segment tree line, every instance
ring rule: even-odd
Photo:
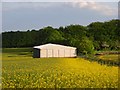
[[[50,26],[48,26],[38,30],[33,30],[21,31],[17,31],[3,32],[2,35],[2,47],[5,48],[9,48],[16,47],[14,48],[21,47],[32,47],[38,45],[40,45],[48,43],[52,43],[66,45],[77,47],[77,48],[78,53],[84,53],[82,54],[92,53],[96,50],[101,50],[105,49],[110,50],[117,50],[120,48],[119,43],[120,30],[119,26],[120,20],[116,19],[114,20],[112,20],[104,22],[93,22],[88,25],[89,26],[75,25],[71,25],[64,27],[54,28]]]

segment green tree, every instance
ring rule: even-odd
[[[86,54],[90,54],[94,53],[94,48],[93,43],[90,39],[89,41],[89,38],[85,37],[82,37],[79,43],[78,48],[78,52],[81,53]]]
[[[62,36],[57,29],[52,28],[52,27],[49,26],[44,28],[40,30],[39,31],[40,41],[43,43],[51,43],[49,42],[53,43],[57,43],[63,40],[65,38],[63,37]]]

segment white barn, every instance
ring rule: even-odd
[[[76,53],[76,48],[74,47],[67,46],[55,44],[43,44],[45,45],[35,46],[33,48],[33,57],[36,58],[42,58],[57,57],[76,57],[77,56]]]

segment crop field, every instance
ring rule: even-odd
[[[32,58],[32,53],[30,49],[28,48],[9,48],[5,48],[4,50],[3,48],[2,63],[2,88],[118,88],[118,67],[113,66],[101,65],[96,62],[91,62],[82,58]]]

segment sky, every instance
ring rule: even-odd
[[[7,0],[5,3],[5,0],[3,0],[2,7],[2,31],[17,31],[17,30],[21,31],[25,31],[35,29],[37,30],[42,28],[44,27],[51,26],[55,28],[57,28],[61,26],[67,26],[73,24],[78,24],[83,25],[85,26],[90,24],[90,23],[99,21],[100,22],[108,21],[113,19],[117,19],[118,17],[118,2],[100,2],[84,0],[71,0],[71,2],[46,2],[28,2],[28,0],[23,0],[27,2],[20,2],[21,1],[20,0],[9,2],[9,0]]]

